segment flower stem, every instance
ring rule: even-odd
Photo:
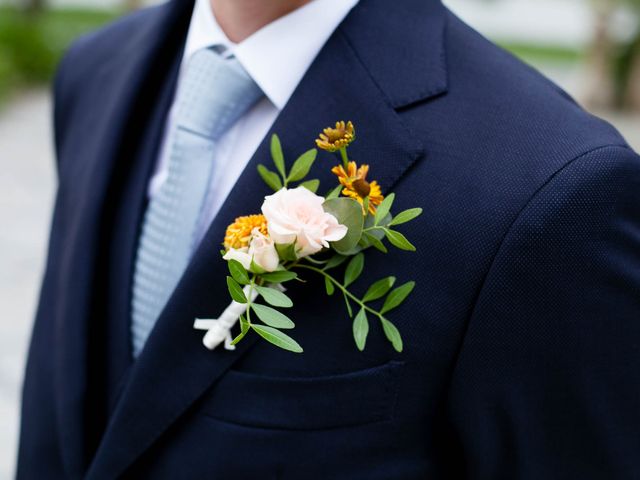
[[[247,297],[246,318],[249,325],[251,325],[251,321],[250,316],[252,301],[252,294],[255,284],[256,276],[257,275],[253,274],[250,280],[250,286],[249,293]]]
[[[346,147],[343,147],[339,149],[343,163],[343,166],[346,172],[347,171],[349,162],[347,154]]]
[[[298,264],[294,267],[310,270],[322,275],[330,281],[342,292],[345,297],[347,297],[356,303],[362,308],[381,319],[383,318],[382,314],[378,311],[368,306],[362,301],[354,295],[342,284],[332,276],[325,271],[319,268],[309,265],[302,264]]]

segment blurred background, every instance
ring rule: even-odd
[[[0,298],[2,309],[0,324],[0,479],[13,477],[19,418],[20,388],[29,336],[43,266],[51,208],[55,187],[51,134],[49,83],[60,57],[73,38],[141,6],[142,0],[0,0],[0,217]],[[640,150],[640,0],[443,0],[451,9],[477,30],[546,74],[568,91],[586,108],[610,121],[621,131],[636,150]]]

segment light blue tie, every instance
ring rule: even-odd
[[[138,248],[134,273],[131,329],[133,356],[138,357],[155,323],[186,268],[197,241],[195,234],[196,227],[215,165],[217,140],[263,95],[260,89],[235,58],[224,58],[212,50],[204,49],[195,53],[188,62],[176,99],[176,117],[169,139],[168,175],[147,207]]]

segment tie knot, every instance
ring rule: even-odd
[[[235,57],[224,58],[211,49],[203,49],[194,53],[187,63],[186,70],[179,89],[177,103],[177,125],[209,138],[218,138],[234,124],[264,94]]]

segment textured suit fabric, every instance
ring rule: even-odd
[[[636,478],[640,475],[638,426],[640,391],[640,159],[610,125],[588,114],[549,81],[482,38],[436,2],[401,0],[391,10],[385,0],[361,0],[323,49],[274,125],[289,159],[310,147],[315,132],[339,118],[354,120],[358,136],[351,156],[371,164],[371,178],[397,193],[396,209],[422,206],[425,215],[402,229],[419,251],[366,254],[367,280],[394,273],[400,281],[417,280],[416,291],[392,316],[404,338],[405,351],[397,355],[385,341],[379,325],[372,324],[365,352],[356,351],[342,303],[323,296],[321,283],[310,277],[304,286],[292,286],[294,335],[306,352],[297,356],[247,338],[234,353],[204,350],[200,333],[189,330],[193,316],[217,315],[228,301],[224,285],[226,266],[216,253],[225,227],[234,216],[257,211],[267,190],[253,172],[269,153],[265,140],[214,222],[128,376],[95,451],[83,449],[88,421],[79,412],[91,410],[86,396],[91,369],[86,350],[92,339],[85,325],[104,305],[94,292],[105,287],[93,263],[108,250],[99,240],[103,219],[128,177],[112,173],[136,166],[136,131],[159,112],[141,106],[138,94],[165,78],[186,30],[190,5],[181,1],[142,11],[78,42],[63,61],[56,86],[56,135],[60,184],[46,271],[25,381],[18,478],[265,478],[406,479],[431,478],[509,479]],[[331,156],[321,154],[311,174],[329,187]],[[360,294],[369,284],[362,278],[353,287]],[[163,39],[148,47],[151,38]]]

